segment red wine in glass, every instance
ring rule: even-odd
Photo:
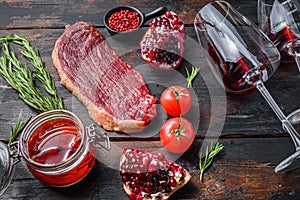
[[[281,53],[282,59],[283,60],[287,61],[288,60],[293,60],[294,58],[294,56],[292,52],[290,52],[289,48],[292,42],[300,39],[300,36],[296,34],[295,34],[293,30],[287,26],[286,25],[283,29],[276,33],[275,34],[271,33],[270,33],[269,37],[274,43]]]
[[[256,87],[254,83],[262,78],[261,76],[266,69],[265,65],[262,65],[254,69],[260,72],[252,75],[254,76],[251,76],[251,80],[246,80],[247,74],[255,67],[251,62],[251,61],[244,56],[240,55],[240,58],[235,62],[233,62],[225,61],[220,55],[214,44],[210,43],[208,48],[208,52],[211,58],[216,64],[219,68],[218,72],[222,73],[221,76],[223,78],[223,82],[227,92],[231,93],[240,94],[246,92],[251,89]]]
[[[270,78],[277,69],[280,59],[280,55],[278,50],[270,39],[256,26],[252,23],[244,16],[239,13],[228,3],[224,1],[215,1],[204,6],[198,13],[195,18],[194,25],[200,46],[204,49],[211,59],[212,62],[210,66],[217,80],[222,79],[227,92],[238,93],[243,93],[252,88],[256,87],[271,107],[293,140],[296,147],[300,147],[300,136],[275,101],[263,83]],[[280,168],[281,171],[296,159],[292,156],[287,165]],[[284,38],[287,36],[295,36],[290,32],[283,32]],[[283,31],[284,26],[282,24],[276,28]],[[280,37],[279,31],[277,31],[275,37]]]
[[[295,60],[300,71],[300,50],[299,52],[300,44],[300,26],[299,24],[300,20],[300,16],[299,7],[296,5],[298,1],[290,0],[258,0],[258,23],[261,30],[266,33],[276,46],[281,53],[281,61],[290,61]]]

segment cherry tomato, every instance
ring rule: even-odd
[[[170,119],[165,122],[160,131],[160,137],[161,143],[166,150],[173,153],[182,153],[186,151],[191,146],[193,142],[195,137],[194,130],[191,124],[187,119],[180,117],[176,117]]]
[[[177,117],[186,114],[190,109],[192,105],[192,96],[189,90],[184,87],[180,86],[171,86],[166,89],[162,94],[160,98],[160,103],[166,112],[167,114]]]

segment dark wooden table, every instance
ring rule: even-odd
[[[226,107],[215,108],[218,102],[212,103],[211,99],[217,98],[209,96],[209,89],[203,77],[206,70],[202,68],[200,74],[194,82],[194,90],[197,96],[201,115],[196,140],[191,148],[176,161],[190,171],[192,179],[186,186],[174,194],[170,199],[300,199],[300,169],[281,173],[275,173],[274,169],[277,164],[294,151],[293,143],[287,134],[282,130],[280,122],[257,90],[251,91],[243,95],[225,95]],[[146,13],[160,6],[165,6],[179,14],[186,24],[188,37],[197,42],[193,24],[193,20],[196,14],[210,0],[156,1],[110,1],[76,0],[60,1],[50,0],[46,1],[38,0],[25,1],[21,0],[8,1],[0,1],[0,35],[6,35],[12,33],[22,33],[26,35],[32,44],[38,48],[45,63],[52,76],[67,107],[72,108],[79,103],[75,99],[65,88],[60,85],[58,75],[52,63],[51,54],[55,42],[62,33],[65,25],[74,23],[81,20],[89,23],[96,27],[102,34],[109,38],[109,34],[103,25],[102,18],[107,10],[115,6],[124,5],[136,6]],[[33,177],[27,169],[23,161],[18,164],[12,181],[6,192],[2,195],[0,199],[128,199],[122,187],[119,171],[111,168],[98,160],[91,172],[82,182],[68,188],[57,189],[46,186]],[[300,75],[296,68],[295,63],[282,63],[273,77],[266,82],[266,86],[274,97],[284,112],[288,114],[300,107],[299,83]],[[22,108],[25,116],[38,114],[18,99],[17,93],[0,77],[0,139],[6,142],[9,136],[9,126],[15,123],[19,112]],[[219,140],[226,147],[216,158],[212,166],[205,172],[203,181],[199,182],[198,152],[214,117],[222,119],[224,117],[225,121]],[[142,138],[111,132],[110,137],[113,143],[121,148],[126,147],[142,148],[150,151],[162,148],[158,137]],[[239,11],[256,23],[256,16],[257,0],[248,1],[244,0],[236,1],[231,0],[230,3]],[[125,56],[133,66],[143,63],[138,50],[129,52]],[[72,109],[88,124],[92,123],[84,108]],[[224,116],[213,116],[214,112],[224,114]],[[184,74],[183,65],[177,71]],[[221,87],[212,84],[212,91],[216,87]],[[193,51],[186,52],[193,55]],[[116,159],[110,162],[118,162]],[[211,111],[214,106],[215,111]]]

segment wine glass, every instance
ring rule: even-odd
[[[285,169],[291,165],[296,161],[294,160],[300,159],[300,146],[297,146],[296,144],[296,151],[288,157],[281,162],[281,163],[276,166],[275,171],[276,172],[277,172],[281,171]],[[287,118],[297,131],[299,131],[300,129],[300,109],[298,109],[287,116]],[[286,128],[283,124],[283,129],[286,130]],[[293,169],[292,167],[291,169]]]
[[[292,57],[294,57],[299,71],[300,71],[300,10],[300,2],[295,0],[258,0],[258,24],[260,29],[269,36],[276,46],[281,53],[283,61],[288,61]],[[294,153],[279,164],[275,169],[276,172],[283,170],[286,166],[290,165],[293,161],[300,157],[300,145],[294,142],[296,147],[296,152]],[[288,119],[292,118],[292,116],[296,116],[300,115],[298,110],[288,116]],[[286,128],[284,125],[283,127],[285,130]]]
[[[288,61],[294,58],[300,72],[300,10],[300,5],[299,1],[293,0],[258,0],[258,24],[260,29],[265,33],[266,33],[276,46],[281,53],[282,61]]]
[[[300,136],[274,100],[264,85],[264,82],[268,80],[275,72],[280,62],[280,53],[269,38],[255,25],[237,11],[228,3],[224,1],[215,1],[204,6],[198,13],[194,21],[194,25],[200,45],[208,54],[214,66],[212,68],[217,79],[222,81],[227,92],[238,94],[246,92],[251,89],[256,87],[266,100],[282,123],[284,128],[291,136],[296,146],[300,146]]]

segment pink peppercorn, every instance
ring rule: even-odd
[[[123,32],[130,31],[135,29],[140,25],[141,21],[139,14],[139,13],[125,9],[126,10],[121,10],[117,12],[114,12],[108,19],[108,26],[112,29],[118,32]]]

